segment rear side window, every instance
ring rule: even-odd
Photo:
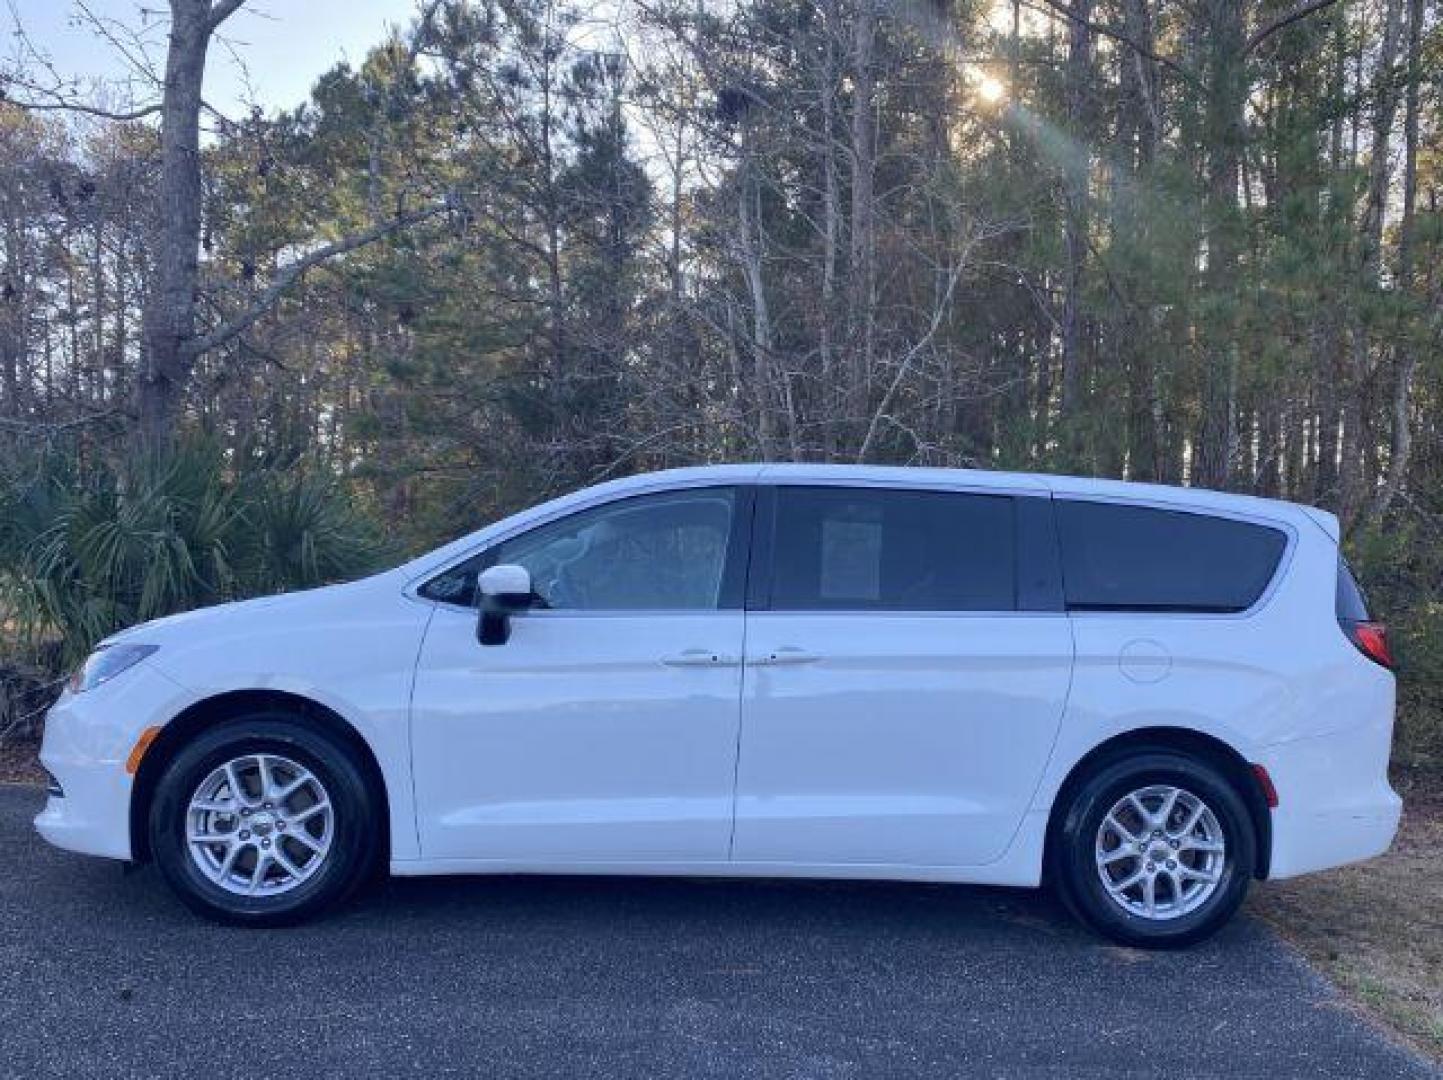
[[[1280,529],[1202,514],[1088,501],[1055,501],[1062,552],[1065,597],[1069,610],[1238,613],[1254,604],[1271,581],[1286,546],[1286,534]]]
[[[1011,497],[887,489],[782,486],[777,490],[773,548],[772,610],[998,611],[1016,608],[1015,527]]]

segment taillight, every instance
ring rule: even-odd
[[[1352,642],[1366,657],[1391,671],[1395,665],[1388,642],[1386,627],[1382,623],[1369,621],[1343,622],[1343,628]]]

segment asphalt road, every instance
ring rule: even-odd
[[[35,789],[0,786],[0,1076],[466,1076],[488,1077],[1035,1077],[1440,1077],[1350,1012],[1326,983],[1256,922],[1240,919],[1212,942],[1183,954],[1151,954],[1110,947],[1074,927],[1046,896],[1025,891],[901,885],[546,878],[399,880],[374,890],[342,913],[304,928],[273,932],[219,929],[182,910],[150,869],[125,877],[115,864],[61,854],[42,844],[29,825],[43,798]]]

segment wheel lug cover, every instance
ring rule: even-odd
[[[264,840],[261,842],[261,846],[268,849],[271,845],[270,840]]]
[[[1175,869],[1177,864],[1174,860],[1169,859],[1166,864],[1168,869]]]
[[[241,840],[245,841],[250,839],[250,833],[246,830],[242,830],[239,835]]]
[[[1151,873],[1156,871],[1156,864],[1149,862],[1146,865],[1147,871]]]

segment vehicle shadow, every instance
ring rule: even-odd
[[[810,943],[855,949],[859,942],[911,948],[1045,949],[1098,954],[1131,963],[1177,955],[1131,949],[1107,943],[1077,923],[1051,890],[942,884],[862,881],[581,875],[461,875],[413,878],[395,876],[370,883],[340,909],[282,933],[310,937],[369,935],[396,940],[421,932],[428,938],[475,936],[479,931],[519,939],[534,935],[552,942],[603,937],[615,942],[631,936],[654,943],[703,935],[712,942]],[[253,934],[251,930],[218,926],[188,911],[170,894],[158,872],[149,865],[120,873],[110,864],[46,851],[41,858],[62,860],[72,903],[87,903],[88,917],[227,934]],[[1270,932],[1244,915],[1210,941],[1187,951],[1193,955],[1233,951]]]
[[[280,937],[304,937],[322,949],[332,940],[358,941],[368,937],[394,945],[449,939],[470,947],[487,940],[526,942],[547,952],[597,940],[689,949],[700,939],[719,947],[764,948],[779,956],[797,950],[847,949],[862,957],[878,951],[1029,953],[1093,954],[1126,961],[1168,956],[1112,946],[1076,923],[1049,890],[920,883],[774,879],[496,875],[387,878],[370,884],[338,910],[283,932]],[[140,934],[245,935],[254,931],[216,925],[184,909],[151,865],[122,872],[115,864],[57,852],[23,829],[5,860],[12,877],[4,891],[22,906],[13,913],[24,924],[28,908],[52,927],[69,924],[82,936],[121,930]],[[1251,918],[1243,917],[1189,954],[1228,954],[1269,933]],[[262,933],[246,947],[264,949]]]
[[[368,888],[344,916],[349,921],[384,921],[391,918],[548,920],[552,924],[602,920],[612,926],[643,922],[654,927],[691,927],[703,922],[711,932],[755,930],[760,926],[794,930],[836,928],[859,922],[874,932],[890,927],[921,931],[953,930],[994,924],[1065,939],[1083,934],[1053,894],[1040,890],[916,883],[829,880],[531,875],[392,878]]]

